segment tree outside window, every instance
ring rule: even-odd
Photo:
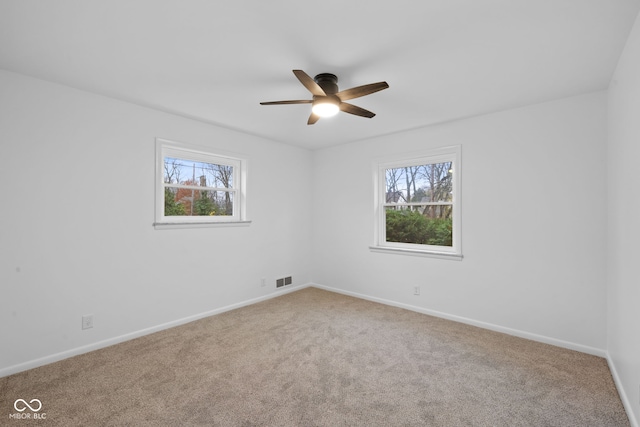
[[[460,248],[459,176],[460,162],[460,147],[448,147],[442,149],[432,150],[421,155],[377,164],[377,208],[376,245],[371,249],[383,249],[428,252],[453,255],[461,257]]]
[[[164,157],[164,172],[165,198],[164,203],[165,209],[164,216],[196,216],[233,215],[233,166],[194,161],[186,159],[170,157]]]
[[[156,228],[179,224],[248,223],[245,218],[245,192],[246,160],[224,154],[210,153],[206,149],[159,139],[156,142]]]

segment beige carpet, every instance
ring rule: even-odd
[[[0,379],[0,425],[95,426],[127,425],[136,426],[564,426],[626,426],[630,425],[604,359],[313,288],[307,288],[287,295],[15,375]],[[19,420],[10,418],[16,399],[40,399],[45,420]]]

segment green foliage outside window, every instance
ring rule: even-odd
[[[386,241],[392,242],[444,246],[452,246],[452,218],[430,218],[417,211],[407,210],[386,209]]]
[[[164,216],[182,216],[187,214],[183,205],[175,201],[175,197],[173,193],[169,188],[165,188],[164,207]]]
[[[217,207],[211,199],[204,195],[195,201],[194,206],[194,215],[203,216],[207,216],[216,215]]]

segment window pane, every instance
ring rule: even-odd
[[[387,242],[407,243],[427,245],[448,246],[452,246],[452,205],[423,205],[421,206],[396,206],[385,208],[386,238]]]
[[[233,188],[233,166],[216,164],[169,157],[164,157],[164,183],[191,185],[224,188]]]
[[[164,213],[165,216],[229,216],[233,215],[233,193],[228,191],[195,190],[186,188],[172,188],[165,188]]]
[[[453,200],[452,187],[452,162],[437,163],[386,169],[385,171],[386,193],[386,203],[410,203],[421,202],[425,203],[434,202],[450,202]]]

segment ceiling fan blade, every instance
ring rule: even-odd
[[[375,116],[375,113],[348,103],[342,102],[340,105],[340,110],[344,112],[363,117],[371,118]]]
[[[312,78],[302,70],[293,70],[293,72],[298,79],[313,95],[320,96],[326,96],[326,94],[322,88],[317,84],[313,78]]]
[[[374,83],[360,86],[344,90],[335,94],[343,101],[360,97],[388,88],[390,86],[385,82],[377,82],[379,83]]]
[[[320,116],[312,112],[310,116],[309,117],[307,124],[310,125],[312,125],[316,123],[320,118]]]
[[[275,105],[296,104],[308,104],[314,102],[311,100],[289,100],[285,101],[281,101],[265,102],[260,102],[261,105]]]

